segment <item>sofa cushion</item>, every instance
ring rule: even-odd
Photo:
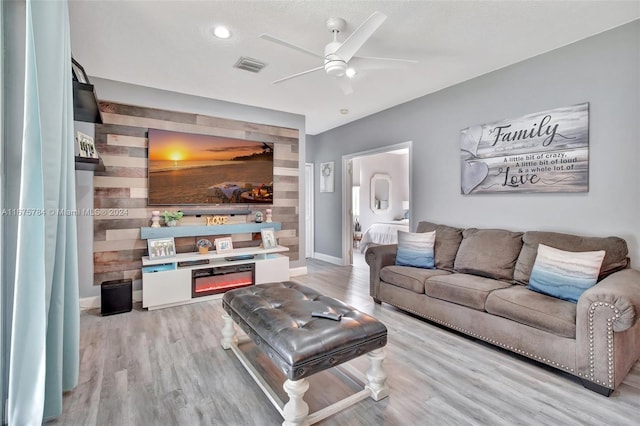
[[[380,279],[385,282],[414,292],[424,294],[424,282],[430,277],[438,275],[445,275],[450,273],[449,272],[435,269],[426,269],[403,266],[392,265],[381,268],[380,275]]]
[[[447,301],[479,310],[485,310],[485,302],[490,292],[497,289],[511,286],[511,284],[496,280],[472,275],[457,273],[455,274],[436,276],[428,278],[425,283],[425,292],[428,296]]]
[[[514,268],[522,246],[522,233],[496,229],[482,229],[470,228],[463,231],[463,238],[455,260],[454,267],[456,272],[465,273],[503,280],[512,280]]]
[[[576,304],[529,290],[524,286],[515,285],[508,288],[500,289],[491,292],[486,300],[485,309],[488,313],[506,318],[562,337],[575,338],[576,334]]]
[[[425,221],[418,222],[416,232],[420,233],[436,231],[436,237],[434,249],[435,268],[442,269],[449,271],[453,271],[455,258],[461,242],[463,229],[452,227],[445,225],[440,225]]]
[[[601,265],[606,251],[578,252],[572,252],[559,250],[539,243],[536,259],[530,277],[528,288],[532,290],[575,303],[584,291],[596,284]]]
[[[586,237],[574,235],[550,232],[531,231],[523,234],[523,246],[516,264],[514,274],[514,280],[521,284],[528,284],[530,276],[536,257],[538,245],[542,244],[562,250],[578,252],[604,250],[606,254],[599,274],[598,281],[610,274],[628,267],[628,248],[625,240],[618,237]]]
[[[398,239],[398,244],[396,258],[396,265],[407,266],[411,266],[429,269],[434,269],[434,244],[436,236],[436,231],[421,233],[413,233],[401,231],[397,231]]]

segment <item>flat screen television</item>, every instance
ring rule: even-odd
[[[195,134],[153,129],[148,129],[148,205],[200,205],[234,203],[249,204],[255,203],[266,204],[273,204],[273,143],[269,143],[215,136]]]

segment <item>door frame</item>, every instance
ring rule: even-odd
[[[409,165],[409,189],[410,199],[413,199],[412,182],[412,141],[404,142],[349,154],[342,156],[342,180],[343,184],[342,193],[343,197],[342,202],[342,265],[347,266],[352,263],[353,251],[353,232],[351,224],[351,205],[353,178],[350,167],[351,163],[354,158],[404,149],[408,149]]]
[[[314,228],[315,224],[314,217],[314,202],[315,196],[314,187],[315,189],[314,180],[314,163],[305,163],[305,217],[306,224],[305,227],[306,238],[305,243],[305,258],[313,258],[315,253],[314,246]]]

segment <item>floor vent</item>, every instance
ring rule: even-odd
[[[255,73],[257,73],[264,68],[266,64],[262,62],[252,58],[246,57],[240,57],[238,61],[235,63],[234,67]]]

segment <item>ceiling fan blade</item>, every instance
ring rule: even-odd
[[[347,77],[339,77],[341,78],[337,78],[339,86],[345,95],[351,95],[353,92],[353,88],[350,79]]]
[[[354,57],[349,61],[348,66],[355,69],[357,71],[364,70],[395,69],[404,68],[411,64],[419,63],[419,61],[413,60],[390,58],[368,57],[361,57]]]
[[[351,61],[386,61],[391,62],[412,63],[419,63],[419,61],[418,60],[414,60],[398,58],[394,58],[374,57],[365,57],[360,56],[356,57],[354,57]],[[351,62],[350,63],[351,66]]]
[[[276,84],[293,78],[296,77],[324,69],[324,66],[320,66],[315,68],[303,71],[280,79],[272,82],[272,84]]]
[[[348,62],[362,46],[373,34],[386,19],[386,15],[376,11],[353,32],[349,36],[336,51],[335,54],[345,61]]]
[[[258,36],[265,40],[270,41],[277,44],[308,54],[317,58],[324,59],[324,56],[313,52],[307,49],[293,44],[275,37],[265,33]]]

